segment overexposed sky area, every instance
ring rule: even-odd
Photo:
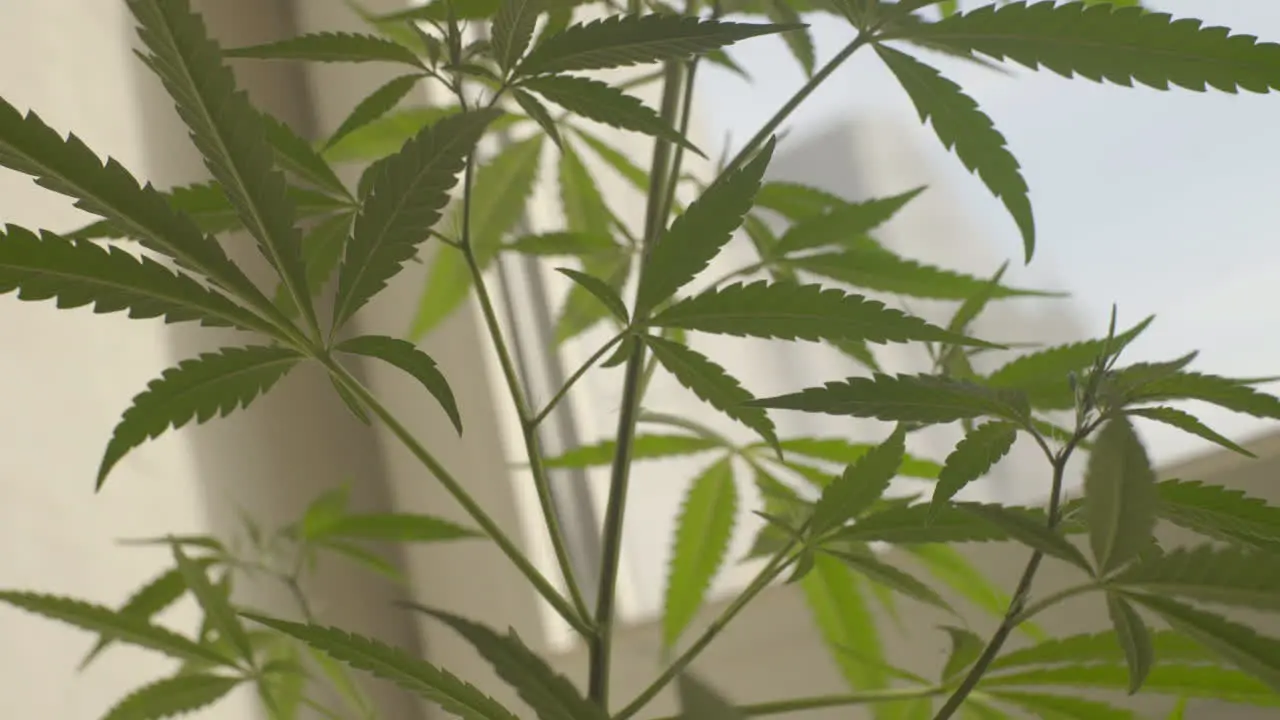
[[[1032,265],[1074,294],[1083,322],[1103,334],[1112,301],[1118,303],[1123,326],[1155,313],[1157,321],[1130,351],[1129,360],[1168,359],[1199,348],[1202,352],[1194,367],[1206,372],[1242,376],[1280,375],[1280,96],[1119,87],[1018,69],[1009,77],[949,58],[910,50],[964,87],[992,118],[1023,165],[1037,220],[1039,249]],[[912,105],[871,51],[863,51],[842,67],[793,116],[785,128],[798,137],[862,111],[898,116],[916,128],[939,170],[999,252],[1019,263],[1021,239],[1003,207],[920,123]],[[742,144],[804,81],[800,70],[779,37],[745,41],[731,54],[755,79],[754,86],[717,67],[701,66],[699,111],[710,137]],[[1280,3],[1255,0],[1156,0],[1150,7],[1280,43]],[[855,31],[833,15],[808,16],[820,65],[853,37]],[[1143,428],[1154,457],[1165,461],[1209,446],[1169,428]],[[1254,419],[1194,406],[1198,415],[1228,435],[1243,439],[1276,426]]]

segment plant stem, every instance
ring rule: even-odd
[[[1052,594],[1034,603],[1028,605],[1015,615],[1012,623],[1015,627],[1029,620],[1036,615],[1052,606],[1072,597],[1088,592],[1099,590],[1103,587],[1100,583],[1090,583],[1074,586]]]
[[[468,161],[464,177],[462,230],[460,245],[471,274],[487,329],[498,357],[506,383],[522,429],[522,436],[540,508],[557,561],[576,612],[585,622],[590,615],[573,570],[543,459],[535,423],[531,424],[530,411],[516,368],[506,342],[480,267],[471,244],[469,223],[473,168],[473,158]]]
[[[616,433],[616,446],[604,519],[601,567],[594,620],[596,632],[589,646],[588,698],[608,713],[608,691],[617,577],[620,563],[623,527],[636,419],[642,395],[642,378],[645,358],[643,342],[636,342],[626,364],[621,408]],[[650,251],[664,220],[658,213],[662,202],[671,151],[671,142],[655,138],[649,183],[639,276],[643,279]],[[670,125],[678,110],[681,74],[678,63],[666,63],[664,70],[664,85],[660,117]],[[645,318],[634,318],[638,322]]]
[[[536,428],[567,394],[576,382],[619,342],[627,336],[624,330],[601,347],[580,366],[565,382],[544,408],[529,420],[529,425]]]
[[[591,628],[555,588],[523,554],[518,547],[503,531],[497,523],[462,486],[458,481],[376,397],[345,368],[330,359],[326,361],[326,367],[337,381],[370,409],[437,480],[481,529],[500,549],[543,597],[573,628],[584,635],[591,634]]]
[[[752,600],[781,574],[791,562],[790,552],[798,542],[793,538],[785,548],[771,558],[770,562],[760,571],[744,591],[732,601],[689,647],[668,666],[657,679],[616,715],[612,720],[626,720],[638,712],[685,669]]]
[[[747,717],[760,717],[807,710],[872,704],[930,697],[942,694],[945,690],[935,687],[927,688],[890,689],[844,694],[825,695],[736,706],[736,712]],[[679,720],[679,716],[669,716],[658,720]]]

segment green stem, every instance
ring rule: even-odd
[[[574,384],[617,344],[626,337],[627,331],[618,334],[600,348],[591,356],[570,376],[542,410],[530,419],[529,424],[536,428],[552,411],[567,394]]]
[[[561,617],[580,633],[590,635],[591,629],[554,587],[524,555],[516,544],[506,535],[498,524],[463,487],[459,482],[376,397],[345,368],[331,360],[325,360],[326,367],[337,381],[370,409],[437,480],[480,528],[499,548]]]
[[[771,558],[769,562],[756,576],[744,591],[736,597],[690,646],[667,667],[659,677],[616,715],[612,720],[626,720],[637,713],[683,671],[756,596],[767,587],[789,566],[792,559],[791,551],[797,543],[793,538],[785,548]]]
[[[460,244],[471,274],[487,329],[496,352],[514,406],[520,422],[523,440],[540,508],[556,558],[577,615],[585,621],[590,614],[573,570],[564,535],[551,491],[549,478],[543,460],[536,425],[531,422],[530,411],[515,364],[507,345],[470,238],[470,207],[474,161],[471,157],[466,166],[464,178],[461,240]]]
[[[616,446],[604,519],[601,567],[594,620],[596,632],[589,645],[588,697],[607,714],[613,625],[615,610],[617,577],[620,563],[623,526],[636,421],[641,398],[642,377],[645,359],[644,342],[635,342],[626,364],[621,407],[616,434]],[[651,247],[663,223],[659,214],[671,152],[671,142],[656,138],[653,152],[639,275],[642,283]],[[678,110],[681,74],[679,64],[667,63],[664,70],[664,87],[661,108],[662,120],[670,125]]]

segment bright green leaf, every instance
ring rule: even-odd
[[[247,634],[232,606],[230,597],[222,593],[209,580],[204,567],[190,559],[183,551],[179,544],[173,544],[172,549],[173,557],[187,587],[198,603],[211,628],[237,651],[241,659],[252,662],[254,653]]]
[[[842,438],[798,437],[779,441],[779,445],[787,455],[797,455],[842,465],[846,465],[858,462],[868,451],[877,446],[863,443],[853,443]],[[932,461],[904,454],[903,462],[898,470],[898,475],[931,480],[936,479],[941,469],[940,465]]]
[[[212,705],[245,681],[241,678],[204,674],[181,674],[144,685],[123,698],[103,716],[103,720],[157,720],[186,714]]]
[[[992,694],[995,698],[1020,707],[1029,711],[1037,717],[1049,720],[1137,720],[1137,716],[1131,711],[1119,708],[1104,702],[1079,697],[1033,693],[1001,691]]]
[[[348,136],[384,116],[399,104],[417,85],[423,76],[416,74],[409,74],[392,79],[361,100],[343,120],[335,132],[324,142],[324,150],[329,151]]]
[[[375,513],[371,514],[346,514],[327,523],[305,536],[308,541],[328,543],[334,540],[356,540],[403,543],[408,542],[437,542],[480,537],[480,533],[447,520],[427,515],[400,513]]]
[[[1012,668],[1024,669],[1028,666],[1079,665],[1116,663],[1125,659],[1115,631],[1105,631],[1043,640],[1035,645],[1005,653],[994,660],[989,667],[992,673]],[[1150,633],[1155,656],[1162,663],[1204,664],[1216,661],[1215,655],[1183,634],[1166,629]]]
[[[433,359],[409,342],[385,336],[368,335],[346,340],[334,347],[337,351],[381,359],[413,376],[440,404],[458,433],[462,434],[462,423],[456,400],[445,376],[441,373]]]
[[[982,652],[986,644],[984,640],[968,630],[945,625],[944,629],[950,638],[952,648],[941,674],[940,679],[944,682],[957,678],[972,666]]]
[[[694,480],[687,493],[678,517],[664,601],[663,628],[663,642],[666,647],[672,647],[703,603],[711,582],[724,563],[737,513],[738,494],[730,458],[726,457],[709,466]]]
[[[718,443],[713,440],[699,436],[685,435],[637,434],[632,443],[631,456],[633,461],[679,456],[693,454],[719,447]],[[594,444],[582,446],[569,451],[559,456],[546,459],[543,464],[549,468],[573,468],[603,466],[612,463],[616,450],[616,443],[611,439]]]
[[[853,572],[838,559],[824,554],[814,556],[814,569],[799,582],[823,640],[834,658],[850,688],[856,691],[884,688],[888,679],[883,669],[884,657],[876,622],[862,593],[861,582]],[[856,650],[857,656],[842,650]],[[865,662],[859,658],[866,658],[871,662]]]
[[[824,548],[825,552],[838,558],[856,573],[863,575],[873,582],[886,586],[909,597],[949,612],[953,612],[948,604],[932,589],[908,573],[876,559],[873,553],[853,553]]]
[[[1160,663],[1153,667],[1143,686],[1144,694],[1175,695],[1274,707],[1280,707],[1280,696],[1267,685],[1246,674],[1232,669],[1200,665],[1183,665]],[[1005,692],[1002,688],[1024,686],[1042,687],[1091,688],[1124,692],[1129,684],[1128,670],[1125,664],[1068,665],[1048,668],[1030,669],[1015,673],[985,676],[983,683],[985,692]]]

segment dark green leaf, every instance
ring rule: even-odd
[[[157,720],[186,714],[214,704],[243,682],[242,678],[203,674],[181,674],[145,685],[135,690],[120,701],[103,716],[103,720]]]
[[[1156,406],[1158,407],[1134,408],[1126,410],[1127,414],[1139,416],[1158,421],[1177,428],[1215,443],[1223,447],[1251,458],[1256,457],[1254,454],[1208,427],[1190,413],[1167,406]]]
[[[677,676],[677,687],[681,711],[680,720],[743,720],[746,716],[710,687],[689,674],[682,672]]]
[[[493,47],[495,60],[503,71],[507,71],[514,67],[531,43],[536,22],[546,3],[541,0],[503,0],[491,23],[490,40]]]
[[[1126,396],[1127,402],[1145,402],[1175,400],[1196,400],[1216,405],[1232,411],[1266,419],[1280,419],[1280,398],[1256,391],[1241,380],[1187,372],[1178,372],[1169,374],[1133,388]]]
[[[953,612],[948,604],[933,590],[910,574],[876,559],[872,553],[851,553],[825,548],[825,552],[838,558],[855,572],[865,576],[873,582],[884,585],[894,590],[924,603],[929,604],[949,612]]]
[[[1235,548],[1220,548],[1208,545],[1191,548],[1180,548],[1158,556],[1144,559],[1126,568],[1107,582],[1108,586],[1164,597],[1180,597],[1202,602],[1242,606],[1271,611],[1280,611],[1280,556]]]
[[[346,340],[338,344],[335,349],[342,352],[377,358],[397,367],[414,377],[440,404],[458,433],[462,434],[462,423],[456,400],[446,378],[439,370],[434,360],[409,342],[384,336],[369,335]]]
[[[750,82],[752,77],[747,72],[722,49],[717,49],[706,52],[703,56],[705,61],[722,67]]]
[[[1005,669],[1041,665],[1066,665],[1077,666],[1102,663],[1115,663],[1123,660],[1123,653],[1114,630],[1045,640],[1035,645],[1001,655],[991,663],[990,669],[993,673]],[[1162,663],[1208,663],[1216,660],[1215,656],[1198,643],[1177,632],[1162,629],[1151,634],[1155,657]]]
[[[350,198],[349,192],[330,166],[311,145],[286,124],[269,115],[263,115],[267,140],[274,149],[280,166],[323,191],[341,198]]]
[[[1168,480],[1157,484],[1160,501],[1158,512],[1161,517],[1179,526],[1207,536],[1260,549],[1280,551],[1280,507],[1271,506],[1259,498],[1251,497],[1240,491],[1194,481]]]
[[[940,679],[945,682],[958,677],[961,673],[967,670],[978,658],[986,644],[984,640],[968,630],[947,626],[943,628],[950,637],[952,649],[944,666]]]
[[[557,268],[557,271],[565,275],[597,299],[612,314],[621,322],[625,324],[629,322],[629,316],[625,304],[617,292],[604,281],[591,275],[567,268]]]
[[[1129,674],[1128,692],[1132,695],[1138,692],[1149,673],[1155,661],[1154,649],[1150,631],[1142,619],[1129,603],[1121,596],[1108,592],[1107,597],[1108,612],[1127,663]]]
[[[412,51],[391,40],[372,35],[343,32],[322,32],[302,35],[271,43],[227,49],[224,53],[227,57],[269,59],[287,59],[320,62],[395,62],[422,68],[422,62]]]
[[[139,36],[152,55],[143,59],[163,82],[214,179],[219,182],[250,234],[257,240],[258,247],[278,273],[289,294],[311,326],[317,325],[305,274],[294,208],[286,193],[287,186],[284,175],[273,167],[274,157],[263,117],[250,103],[247,95],[237,89],[231,69],[223,63],[220,48],[207,32],[203,19],[190,8],[188,0],[128,0],[128,5],[140,25]]]
[[[997,699],[1024,708],[1039,717],[1051,720],[1137,720],[1137,716],[1131,711],[1113,706],[1104,702],[1077,697],[1034,693],[1004,691],[991,694]]]
[[[1273,704],[1280,705],[1280,640],[1260,635],[1247,626],[1168,598],[1149,595],[1133,595],[1132,599],[1157,614],[1173,627],[1211,649],[1236,666],[1267,684],[1276,693],[1272,699]]]
[[[523,236],[506,245],[504,248],[527,254],[542,256],[561,256],[565,255],[580,256],[598,254],[617,253],[620,249],[610,236],[578,231],[580,232],[555,232]]]
[[[355,218],[354,214],[342,214],[329,218],[313,227],[302,239],[302,249],[307,271],[308,284],[314,295],[326,285],[339,264],[351,233],[352,224]],[[277,286],[276,304],[290,309],[290,314],[297,314],[284,286]]]
[[[1280,46],[1259,42],[1250,35],[1232,35],[1224,27],[1205,27],[1196,19],[1174,19],[1167,13],[1146,12],[1138,6],[1114,10],[1105,3],[1074,3],[1066,4],[1013,2],[1000,6],[990,5],[950,17],[936,24],[922,24],[911,32],[911,37],[1022,64],[1032,69],[1046,68],[1067,78],[1079,75],[1098,82],[1105,80],[1128,87],[1135,82],[1164,91],[1173,85],[1200,92],[1210,87],[1233,94],[1240,89],[1261,94],[1280,87]]]
[[[769,0],[766,4],[767,17],[776,24],[795,28],[782,33],[782,38],[801,67],[806,77],[813,77],[816,61],[813,39],[807,28],[803,26],[802,19],[798,12],[785,0]]]
[[[959,334],[966,333],[970,325],[981,313],[993,298],[997,297],[1002,290],[1000,282],[1009,264],[1005,262],[984,285],[967,296],[952,318],[947,328],[951,332]]]
[[[752,37],[789,30],[796,26],[733,23],[662,14],[641,15],[617,15],[582,24],[571,25],[563,31],[540,42],[517,68],[517,74],[522,76],[578,70],[593,70],[633,66],[639,64],[682,59]]]
[[[430,21],[443,22],[451,17],[457,20],[479,20],[491,18],[498,10],[501,0],[454,0],[447,2],[439,0],[433,1],[406,9],[378,16],[379,21]]]
[[[1270,687],[1248,675],[1232,669],[1209,666],[1192,666],[1161,663],[1153,667],[1144,684],[1144,693],[1215,699],[1219,701],[1243,703],[1265,706],[1280,707],[1280,697]],[[1109,665],[1079,665],[1027,670],[1003,675],[991,675],[984,678],[984,692],[1005,692],[1001,688],[1019,686],[1094,688],[1124,692],[1129,682],[1127,667],[1122,663]]]
[[[763,184],[756,196],[756,206],[766,208],[782,215],[793,222],[797,222],[841,208],[848,204],[844,199],[820,189],[798,183],[782,181],[772,181]]]
[[[939,475],[933,494],[933,505],[937,506],[950,499],[967,485],[985,474],[1011,450],[1017,435],[1017,427],[1009,423],[996,421],[986,423],[968,432],[948,456]]]
[[[780,441],[780,446],[787,455],[798,455],[843,465],[855,463],[865,456],[875,445],[851,442],[841,438],[799,437]],[[941,469],[937,463],[905,454],[902,464],[898,469],[898,475],[931,480],[936,479]]]
[[[960,87],[933,68],[899,51],[877,44],[875,49],[910,97],[918,112],[922,122],[931,122],[939,139],[948,150],[953,149],[967,169],[978,174],[991,192],[1005,204],[1021,231],[1027,262],[1033,257],[1035,246],[1035,230],[1031,206],[1027,196],[1028,189],[1016,159],[1006,146],[1006,140],[974,100],[962,91]]]
[[[631,454],[633,461],[693,454],[719,447],[718,443],[713,440],[699,436],[683,435],[637,434],[633,440]],[[616,450],[616,443],[611,439],[591,445],[582,446],[556,457],[546,459],[543,464],[549,468],[572,468],[602,466],[612,463]]]
[[[555,339],[557,343],[562,343],[589,329],[597,323],[610,317],[608,310],[585,289],[575,284],[570,290],[555,327]],[[631,252],[620,250],[612,254],[594,255],[583,259],[583,270],[602,280],[617,293],[621,292],[630,274],[632,259]],[[628,337],[619,346],[618,353],[623,353],[631,341]]]
[[[770,139],[751,161],[740,169],[721,176],[671,224],[651,250],[637,295],[636,317],[643,318],[703,272],[729,241],[749,210],[774,150],[774,141]]]
[[[137,256],[123,249],[86,242],[74,242],[47,232],[38,237],[30,231],[13,224],[0,229],[0,294],[16,291],[18,300],[35,301],[54,299],[58,308],[74,308],[92,304],[95,313],[126,312],[134,319],[163,318],[166,322],[199,321],[202,325],[232,327],[272,334],[273,330],[270,324],[187,275],[172,270],[145,256]]]
[[[146,390],[134,397],[131,405],[115,428],[102,460],[96,483],[100,488],[111,469],[132,449],[172,428],[178,429],[193,420],[202,423],[216,416],[224,417],[237,408],[245,407],[280,379],[302,359],[292,350],[280,347],[251,346],[239,348],[227,348],[180,362],[177,366],[164,371],[161,377],[150,382]]]
[[[777,441],[774,424],[762,409],[746,405],[753,397],[741,385],[739,381],[730,375],[720,366],[701,354],[684,345],[652,336],[646,336],[642,339],[649,346],[657,360],[683,385],[707,403],[756,432],[769,444],[776,447]]]
[[[351,134],[384,116],[399,104],[417,85],[423,76],[416,74],[409,74],[392,79],[367,96],[356,105],[330,137],[324,142],[324,150],[328,151]]]
[[[725,457],[708,467],[693,482],[685,498],[677,522],[664,603],[663,626],[663,642],[666,647],[672,647],[704,601],[711,582],[724,563],[737,513],[738,495],[730,457]]]
[[[816,504],[811,524],[811,530],[815,537],[860,515],[885,493],[903,463],[905,452],[905,428],[900,424],[883,443],[872,449],[846,468],[841,476],[826,486]]]
[[[372,639],[330,627],[297,623],[255,615],[245,614],[251,619],[301,641],[337,660],[391,682],[438,704],[444,710],[466,720],[517,720],[513,714],[471,685],[442,669],[417,659],[405,652]]]
[[[222,592],[209,581],[204,566],[190,559],[183,551],[180,544],[174,543],[172,547],[172,553],[178,569],[183,576],[184,582],[197,602],[211,628],[237,651],[241,659],[252,663],[254,657],[254,650],[244,629],[232,606],[230,597]]]
[[[175,568],[163,573],[136,591],[120,608],[120,613],[148,620],[177,602],[187,591],[186,583],[180,571]],[[114,642],[113,638],[104,635],[95,645],[81,662],[78,669],[83,670],[100,654]],[[202,559],[194,561],[203,567],[213,564],[211,560]]]
[[[346,514],[324,524],[304,537],[310,541],[327,543],[333,539],[393,542],[437,542],[480,537],[480,533],[447,520],[427,515],[399,513]]]
[[[331,539],[319,543],[319,547],[332,551],[358,563],[365,567],[381,574],[397,583],[403,583],[405,579],[400,569],[394,563],[379,555],[354,544]]]
[[[778,255],[825,246],[845,244],[886,222],[926,188],[919,187],[897,195],[855,203],[842,202],[834,205],[821,214],[805,217],[792,225],[782,237],[776,249]]]
[[[339,273],[333,327],[341,327],[362,306],[371,299],[416,251],[416,246],[427,237],[427,232],[438,220],[467,158],[491,121],[496,117],[495,112],[482,110],[448,116],[424,129],[399,151],[380,165],[369,195],[355,223],[352,237]]]
[[[720,288],[713,288],[667,307],[652,318],[651,324],[661,327],[674,327],[711,333],[793,340],[863,340],[874,343],[903,342],[922,340],[943,341],[969,345],[986,345],[980,341],[952,334],[921,319],[887,307],[882,303],[833,288],[787,282],[771,282],[763,280],[745,284],[736,283]]]
[[[753,401],[755,406],[897,421],[939,423],[986,416],[998,417],[1020,422],[1029,415],[1025,396],[1016,391],[993,389],[962,381],[927,375],[893,375],[875,374],[871,378],[853,377],[841,382],[829,382],[823,387],[808,388],[798,393]]]
[[[1024,515],[1029,524],[1043,525],[1046,518],[1042,511],[998,506],[986,506],[973,503],[955,503],[934,509],[929,503],[892,506],[865,516],[852,525],[840,529],[831,536],[835,541],[882,542],[893,544],[921,544],[1001,541],[1012,538],[1008,528],[990,520],[986,515],[996,513]],[[971,511],[974,507],[987,508],[987,513]]]
[[[557,146],[563,149],[563,141],[555,120],[546,107],[533,96],[518,88],[512,88],[512,95],[522,109],[541,126],[545,133],[555,142]]]
[[[988,280],[921,263],[881,249],[851,248],[835,252],[828,252],[783,260],[785,267],[812,273],[865,289],[919,298],[949,300],[965,300],[991,286]],[[1048,293],[996,285],[990,288],[991,296],[998,298],[1040,296]]]
[[[638,132],[680,145],[701,155],[701,152],[653,110],[638,99],[600,81],[574,76],[542,76],[525,80],[520,86],[539,94],[548,100],[579,116],[617,128]]]
[[[1013,539],[1048,555],[1070,563],[1088,572],[1090,568],[1088,563],[1081,553],[1056,530],[1048,528],[1045,524],[1038,522],[1026,513],[998,505],[971,503],[959,504],[965,511],[975,514],[1006,532]]]
[[[234,666],[233,662],[215,650],[149,622],[147,619],[74,599],[30,592],[0,591],[0,601],[21,609],[126,643],[154,650],[181,660],[205,662],[220,666]]]
[[[1150,544],[1155,527],[1158,499],[1155,476],[1145,449],[1128,419],[1122,416],[1110,419],[1098,434],[1085,472],[1084,487],[1091,545],[1099,576],[1107,575],[1134,559]]]
[[[535,712],[540,720],[602,720],[606,717],[602,711],[582,697],[568,679],[556,672],[543,660],[523,643],[512,629],[504,637],[488,627],[455,615],[412,603],[409,607],[434,617],[447,625],[469,642],[494,668],[499,676],[517,690],[518,694]]]

